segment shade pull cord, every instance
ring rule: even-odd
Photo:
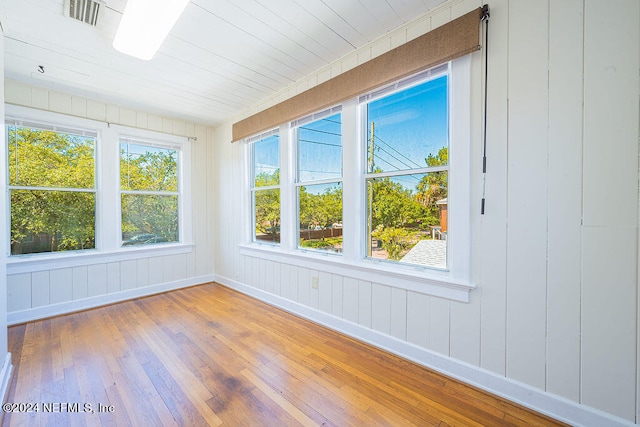
[[[483,146],[483,184],[481,206],[481,215],[485,215],[485,205],[486,183],[487,161],[486,153],[487,151],[487,112],[488,74],[488,43],[489,21],[490,16],[488,3],[482,6],[482,16],[481,21],[485,22],[485,41],[484,45],[485,59],[484,93],[484,101]]]

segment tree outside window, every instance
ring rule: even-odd
[[[91,132],[68,130],[14,124],[7,126],[9,185],[11,218],[11,255],[91,249],[95,249],[95,213],[96,201],[95,178],[95,160],[96,134]]]
[[[439,268],[447,268],[447,232],[446,215],[448,187],[448,76],[444,74],[422,83],[369,102],[365,105],[367,120],[366,158],[367,170],[365,177],[367,188],[367,255],[372,258]]]
[[[342,211],[343,207],[342,192],[342,141],[341,112],[332,115],[299,125],[297,129],[297,151],[298,155],[297,170],[298,205],[299,221],[298,225],[299,239],[299,248],[319,250],[338,253],[342,253]]]
[[[251,151],[252,155],[251,170],[252,175],[251,182],[252,203],[253,211],[253,242],[280,244],[280,182],[279,135],[276,133],[263,136],[251,144]]]
[[[179,208],[178,151],[174,149],[153,147],[140,142],[124,139],[120,145],[120,172],[122,227],[122,246],[129,246],[175,242],[179,242]]]

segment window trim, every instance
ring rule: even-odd
[[[445,76],[448,78],[447,89],[447,148],[450,152],[451,140],[450,134],[453,123],[451,116],[451,66],[449,62],[399,80],[391,84],[359,97],[358,107],[361,120],[360,124],[365,127],[359,142],[363,148],[363,154],[368,151],[368,140],[364,139],[368,133],[367,124],[368,120],[363,119],[367,117],[368,107],[371,103],[427,83]],[[368,187],[368,182],[377,179],[404,177],[412,175],[426,175],[432,173],[446,171],[449,177],[451,162],[441,166],[427,166],[410,169],[393,170],[374,173],[368,170],[366,154],[361,160],[364,166],[362,187],[364,192],[361,197],[367,199]],[[404,263],[389,259],[377,259],[370,255],[370,251],[367,245],[372,238],[372,231],[367,228],[370,213],[369,208],[365,206],[365,221],[362,225],[361,245],[368,248],[365,251],[365,258],[370,261],[384,263],[397,266],[421,267],[432,270],[450,271],[449,243],[447,238],[446,267],[442,268],[431,266],[422,266],[414,264]]]
[[[275,128],[270,130],[246,139],[246,145],[249,159],[247,167],[249,188],[249,204],[251,215],[251,222],[249,230],[250,240],[254,244],[269,246],[274,247],[278,247],[282,245],[282,228],[280,235],[280,242],[258,241],[256,234],[256,207],[255,202],[256,193],[261,191],[278,190],[280,194],[280,224],[283,224],[282,213],[282,183],[283,179],[282,174],[282,136],[280,128]],[[255,186],[255,144],[276,135],[278,136],[278,157],[280,173],[280,179],[277,185],[263,186],[259,187]]]
[[[469,302],[469,292],[475,288],[471,275],[472,222],[471,207],[472,188],[471,183],[471,57],[467,55],[449,62],[450,85],[449,90],[449,220],[451,227],[448,236],[448,270],[440,270],[419,265],[390,263],[365,257],[364,248],[360,242],[364,241],[366,170],[362,140],[363,130],[362,110],[359,106],[361,97],[353,98],[342,103],[343,137],[343,200],[357,200],[350,206],[343,205],[343,256],[317,251],[299,250],[292,242],[294,234],[290,229],[295,229],[295,188],[293,177],[296,166],[293,151],[294,139],[290,131],[291,123],[280,125],[281,185],[281,246],[275,247],[252,243],[246,239],[239,246],[241,255],[265,259],[315,270],[326,266],[328,271],[348,277],[462,302]],[[248,166],[246,152],[244,166]],[[284,235],[291,234],[285,242]]]
[[[15,274],[46,270],[64,267],[72,267],[90,265],[99,262],[113,262],[132,259],[187,253],[193,252],[193,239],[191,221],[186,219],[191,217],[191,142],[187,137],[118,125],[70,115],[10,104],[5,104],[5,128],[10,119],[34,125],[53,126],[61,130],[80,129],[95,131],[96,135],[95,157],[96,231],[96,248],[77,251],[65,251],[45,253],[10,255],[10,232],[4,244],[8,273]],[[120,205],[119,198],[120,185],[119,168],[119,137],[120,133],[139,138],[162,141],[170,147],[179,147],[179,180],[182,197],[180,205],[180,242],[140,247],[121,247]],[[11,209],[8,190],[6,193],[7,201],[5,227],[10,231],[10,215]],[[7,180],[6,189],[10,186]],[[108,230],[116,230],[110,234]]]
[[[183,169],[183,151],[182,147],[171,142],[134,137],[125,133],[120,133],[118,140],[118,151],[119,155],[118,168],[119,206],[122,206],[122,196],[125,195],[139,195],[143,196],[147,195],[156,196],[177,196],[178,202],[178,241],[169,243],[178,243],[182,242],[182,235],[183,227],[185,222],[182,218],[183,193],[184,189],[182,169]],[[123,143],[134,144],[141,146],[160,149],[172,150],[176,152],[177,160],[177,181],[178,186],[177,191],[130,190],[123,190],[121,180],[121,172],[120,168],[121,164],[120,150]],[[119,209],[120,237],[122,234],[122,207]],[[163,246],[168,243],[162,243],[157,245]],[[120,238],[121,242],[120,246],[123,247],[122,238]]]
[[[340,114],[342,122],[342,104],[310,115],[294,121],[290,125],[290,132],[293,145],[291,152],[291,156],[294,161],[293,173],[294,177],[296,217],[295,236],[295,249],[305,252],[308,251],[314,253],[325,254],[325,253],[340,257],[342,256],[342,252],[338,253],[310,248],[300,247],[300,188],[309,186],[331,184],[338,184],[343,187],[344,164],[343,161],[344,138],[341,134],[341,145],[340,144],[341,157],[340,161],[341,167],[341,172],[339,177],[328,178],[324,179],[314,179],[302,181],[300,177],[299,128],[307,124],[314,123],[325,118]],[[343,216],[344,214],[344,202],[343,204]],[[341,132],[342,134],[342,123],[341,124]]]

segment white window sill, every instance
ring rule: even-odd
[[[193,252],[193,244],[178,244],[164,244],[133,247],[124,247],[117,250],[108,252],[97,250],[71,251],[52,253],[42,253],[7,256],[7,274],[20,274],[64,268],[76,267],[104,263],[116,262],[161,256],[168,256]]]
[[[315,270],[321,269],[322,265],[326,265],[331,273],[415,292],[462,302],[469,302],[469,292],[476,287],[468,281],[454,280],[449,271],[441,271],[418,266],[396,266],[391,263],[365,259],[359,262],[347,262],[339,255],[314,251],[297,250],[289,252],[284,251],[281,247],[264,244],[249,244],[240,246],[240,254]]]

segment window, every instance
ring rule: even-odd
[[[129,138],[120,138],[120,177],[121,199],[121,229],[123,246],[130,246],[174,242],[179,242],[179,213],[178,150],[174,148],[167,148],[149,145],[143,141]]]
[[[10,205],[11,255],[91,249],[95,249],[96,197],[95,170],[96,132],[70,129],[8,120],[7,131]]]
[[[449,126],[448,103],[448,75],[445,69],[422,82],[414,83],[412,79],[408,80],[409,87],[397,89],[403,82],[378,94],[361,98],[366,119],[366,211],[367,219],[366,242],[366,253],[368,257],[401,263],[415,264],[435,268],[447,269],[447,221]]]
[[[65,266],[86,265],[87,259],[119,260],[141,258],[150,254],[165,255],[192,252],[192,239],[191,216],[190,142],[185,137],[116,125],[13,105],[6,105],[6,147],[8,221],[6,225],[10,237],[5,244],[5,252],[12,254],[7,264],[12,266],[12,271],[28,272]]]
[[[279,133],[275,131],[260,136],[251,145],[251,184],[253,219],[253,242],[280,244],[280,148]]]
[[[297,193],[299,248],[325,251],[337,253],[342,252],[342,143],[341,114],[334,109],[297,122]]]
[[[276,132],[247,139],[248,190],[251,197],[254,233],[252,243],[263,242],[277,243],[278,247],[266,248],[262,245],[243,245],[241,253],[342,275],[467,302],[471,284],[470,255],[473,237],[470,229],[478,218],[472,216],[470,202],[474,194],[471,186],[472,156],[470,106],[471,60],[466,56],[406,78],[372,92],[347,100],[339,106],[290,123],[283,123]],[[327,256],[336,252],[341,256]]]

